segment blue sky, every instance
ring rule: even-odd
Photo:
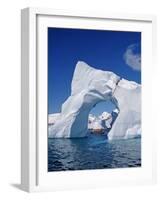
[[[72,29],[52,28],[48,28],[48,113],[53,113],[60,112],[62,103],[67,99],[70,94],[71,88],[71,82],[76,63],[80,60],[85,62],[94,67],[99,69],[112,71],[121,77],[130,80],[136,81],[137,83],[141,83],[141,72],[140,68],[141,64],[141,32],[108,31],[94,30]],[[112,104],[108,103],[99,103],[92,111],[92,113],[97,115],[103,111],[107,110],[108,111],[113,108]]]

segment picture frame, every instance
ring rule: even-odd
[[[26,191],[30,192],[41,191],[51,191],[67,189],[93,188],[122,185],[153,184],[156,182],[156,161],[155,138],[155,133],[151,136],[153,117],[153,104],[152,97],[148,95],[148,90],[152,90],[152,85],[150,81],[154,77],[150,68],[151,66],[155,67],[156,31],[156,20],[155,16],[149,15],[115,14],[100,12],[70,11],[58,10],[39,8],[24,8],[21,13],[21,188]],[[112,169],[73,171],[48,173],[47,168],[47,94],[47,79],[47,35],[46,33],[47,27],[62,27],[96,29],[107,30],[109,25],[111,30],[141,31],[143,34],[142,46],[143,50],[142,59],[142,77],[143,83],[142,96],[142,117],[143,121],[142,128],[144,133],[142,139],[142,156],[143,162],[141,168],[137,169]],[[149,117],[147,117],[147,107],[149,110]]]

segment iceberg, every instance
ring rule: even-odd
[[[54,123],[49,126],[48,130],[48,134],[49,138],[71,138],[84,137],[87,135],[88,129],[89,114],[92,108],[98,103],[104,101],[112,101],[116,105],[116,109],[112,112],[119,116],[117,116],[108,135],[109,140],[115,139],[126,138],[129,134],[131,138],[130,130],[132,129],[135,130],[133,126],[141,124],[140,113],[140,101],[141,86],[134,82],[122,79],[117,75],[110,71],[106,71],[100,70],[90,66],[84,62],[79,61],[76,65],[72,81],[71,88],[71,94],[63,104],[61,109],[61,113],[57,114],[57,117],[53,118]],[[101,116],[106,122],[106,127],[111,127],[111,122],[107,123],[109,115],[105,113]],[[112,118],[110,116],[110,121]]]
[[[101,129],[105,131],[111,128],[112,120],[113,122],[112,114],[107,112],[103,112],[100,116],[97,117],[92,114],[89,114],[88,121],[88,129],[91,130],[97,129]]]
[[[99,119],[101,120],[102,126],[105,128],[103,129],[107,129],[111,128],[112,121],[113,119],[111,113],[105,112],[103,112],[99,117]]]

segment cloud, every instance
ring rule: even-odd
[[[134,70],[139,71],[141,70],[141,49],[139,44],[133,44],[129,46],[128,46],[125,52],[123,57],[125,61],[126,64]]]

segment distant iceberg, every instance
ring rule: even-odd
[[[111,113],[105,112],[103,112],[99,117],[100,121],[101,119],[101,124],[103,125],[104,129],[108,129],[111,128],[112,121],[113,119]]]
[[[96,69],[81,61],[79,61],[76,66],[73,77],[71,87],[71,94],[68,98],[63,104],[61,109],[61,113],[57,113],[56,115],[49,115],[49,138],[67,138],[84,137],[87,135],[89,118],[94,122],[95,118],[91,114],[89,117],[90,110],[98,103],[104,101],[111,101],[115,104],[116,108],[111,114],[106,112],[102,113],[102,114],[99,118],[100,122],[95,123],[95,126],[105,126],[111,129],[108,135],[109,140],[116,139],[125,139],[133,137],[141,133],[141,113],[141,85],[134,82],[122,79],[114,73],[109,71],[105,71]],[[111,123],[114,116],[118,116],[117,117],[112,125]],[[102,121],[105,121],[104,125],[102,125]]]
[[[107,112],[104,112],[99,116],[98,117],[90,114],[88,118],[88,130],[91,130],[93,132],[101,131],[105,130],[104,131],[110,128],[111,128],[112,119],[112,115],[111,114]]]

